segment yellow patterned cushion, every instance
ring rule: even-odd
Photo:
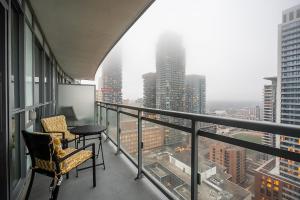
[[[65,118],[65,116],[61,115],[57,116],[51,117],[41,119],[41,122],[45,131],[48,132],[63,132],[67,130],[67,126]]]
[[[85,161],[92,157],[92,151],[87,150],[83,150],[79,152],[68,158],[62,162],[59,165],[61,173],[64,174],[68,172],[84,162]],[[71,148],[63,149],[62,150],[61,141],[58,137],[52,137],[54,152],[58,158],[62,158],[67,155],[76,150],[75,148]],[[45,170],[52,172],[54,172],[56,168],[55,163],[51,161],[46,160],[36,159],[36,167]]]
[[[75,139],[75,135],[69,132],[67,128],[67,125],[66,120],[64,115],[59,115],[61,116],[57,116],[46,118],[41,119],[41,122],[45,131],[54,135],[55,136],[62,137],[61,131],[65,133],[65,139],[69,140],[67,141]]]

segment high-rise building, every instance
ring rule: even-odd
[[[185,86],[185,101],[184,99],[185,107],[185,112],[197,113],[201,113],[201,114],[205,113],[206,105],[206,81],[205,76],[197,75],[186,75]]]
[[[274,158],[269,160],[255,170],[255,195],[254,199],[257,200],[265,199],[266,200],[271,200],[275,199],[279,200],[292,199],[299,199],[299,196],[297,196],[297,192],[298,194],[300,190],[300,184],[295,182],[293,183],[287,179],[281,176],[280,175],[276,167],[276,162]]]
[[[102,75],[100,78],[99,83],[99,87],[101,91],[102,95],[102,101],[112,103],[116,103],[121,104],[122,102],[122,65],[121,54],[120,50],[116,51],[115,51],[108,55],[103,65],[102,71]]]
[[[261,110],[259,105],[254,106],[256,107],[250,107],[249,110],[248,114],[245,115],[245,117],[247,118],[246,116],[248,116],[249,121],[250,120],[254,120],[259,121],[261,120]]]
[[[263,119],[264,121],[275,122],[276,120],[276,99],[277,81],[277,77],[269,77],[263,79],[271,81],[271,84],[264,85],[263,98],[264,96],[263,114]]]
[[[264,85],[263,96],[264,100],[263,111],[263,119],[264,121],[275,122],[276,120],[276,99],[277,81],[277,77],[269,77],[264,79],[267,80],[271,81],[271,84]],[[276,139],[275,134],[268,133],[264,133],[264,135],[262,138],[262,144],[274,147],[276,147]]]
[[[185,51],[184,47],[182,43],[181,37],[173,33],[167,32],[162,35],[159,39],[156,50],[156,73],[157,77],[156,82],[156,108],[165,110],[184,111],[183,105],[184,93],[185,69]]]
[[[231,181],[238,184],[243,183],[246,179],[246,150],[242,148],[225,144],[215,143],[216,144],[211,144],[209,147],[209,159],[214,162],[227,168],[227,173],[231,175]]]
[[[166,32],[159,38],[156,50],[156,108],[160,109],[178,111],[184,111],[184,97],[185,75],[185,50],[182,41],[181,37],[174,33]],[[165,145],[175,144],[188,141],[187,134],[185,134],[181,131],[170,129],[172,130],[166,130],[165,137]],[[183,125],[183,120],[165,117],[161,115],[161,120],[168,121],[172,123]]]
[[[145,107],[152,108],[156,108],[156,73],[147,73],[143,75],[143,94],[144,92],[143,99],[143,106]]]
[[[283,11],[282,20],[282,24],[279,25],[279,43],[278,56],[279,60],[278,64],[278,91],[277,100],[279,104],[277,108],[277,122],[288,124],[300,125],[300,52],[300,5],[299,5]],[[300,163],[284,159],[280,159],[279,164],[279,172],[281,176],[290,181],[290,184],[283,185],[283,195],[284,199],[300,199],[300,190],[292,191],[289,187],[290,185],[297,184],[299,185],[300,179]],[[286,150],[300,153],[300,140],[297,138],[281,136],[280,141],[280,148]]]

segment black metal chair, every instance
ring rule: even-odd
[[[66,118],[67,123],[69,122],[73,122],[78,121],[78,119],[75,113],[73,106],[63,106],[65,107],[61,107],[59,111],[59,112],[60,115],[64,115]]]
[[[52,178],[50,186],[50,192],[49,199],[53,200],[57,199],[59,188],[61,184],[63,176],[73,169],[87,161],[87,160],[92,159],[93,177],[93,187],[96,187],[96,171],[95,144],[93,143],[89,144],[78,149],[70,148],[62,149],[61,140],[57,137],[53,137],[46,133],[36,133],[25,131],[23,129],[22,133],[31,158],[32,166],[32,172],[30,181],[28,189],[26,195],[25,199],[27,200],[29,197],[35,175],[35,173],[39,173],[47,176]],[[89,147],[92,147],[92,151],[84,150]]]

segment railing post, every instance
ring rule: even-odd
[[[108,114],[108,105],[106,104],[105,108],[106,106],[106,136],[107,136],[105,141],[107,141],[109,138],[109,127]]]
[[[140,110],[138,110],[138,171],[136,179],[137,179],[141,178],[142,172],[142,149],[143,145],[142,140],[142,111]]]
[[[117,107],[117,150],[116,154],[119,154],[120,152],[120,144],[121,146],[120,139],[120,131],[121,133],[120,124],[120,109],[121,108]]]
[[[198,192],[198,137],[197,132],[196,121],[192,120],[192,129],[191,148],[191,199],[193,200],[197,200]]]
[[[100,102],[100,125],[102,125],[102,106]]]

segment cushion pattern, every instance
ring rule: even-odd
[[[71,133],[67,130],[68,131],[64,131],[65,139],[69,141],[72,140],[76,139],[75,138],[75,135]],[[60,137],[58,138],[62,139],[62,133],[51,132],[50,134],[55,137]]]
[[[62,132],[67,131],[67,124],[65,118],[65,116],[61,115],[57,116],[55,116],[41,119],[41,122],[45,131],[48,132]]]
[[[68,158],[60,163],[59,165],[61,173],[62,174],[64,174],[68,172],[84,162],[89,159],[93,156],[92,151],[86,150],[82,150]],[[52,137],[52,141],[53,147],[54,152],[58,158],[62,158],[76,150],[75,148],[70,148],[62,149],[61,140],[57,137],[50,136]],[[36,158],[35,160],[36,162],[36,166],[37,168],[52,172],[55,172],[56,167],[54,162],[51,160],[44,160]]]
[[[57,136],[61,138],[62,138],[62,131],[65,135],[65,139],[69,140],[67,141],[73,140],[75,139],[75,135],[69,132],[67,128],[67,125],[66,120],[64,115],[60,115],[58,116],[50,117],[41,119],[41,122],[45,131],[49,133],[53,134],[53,136]]]

